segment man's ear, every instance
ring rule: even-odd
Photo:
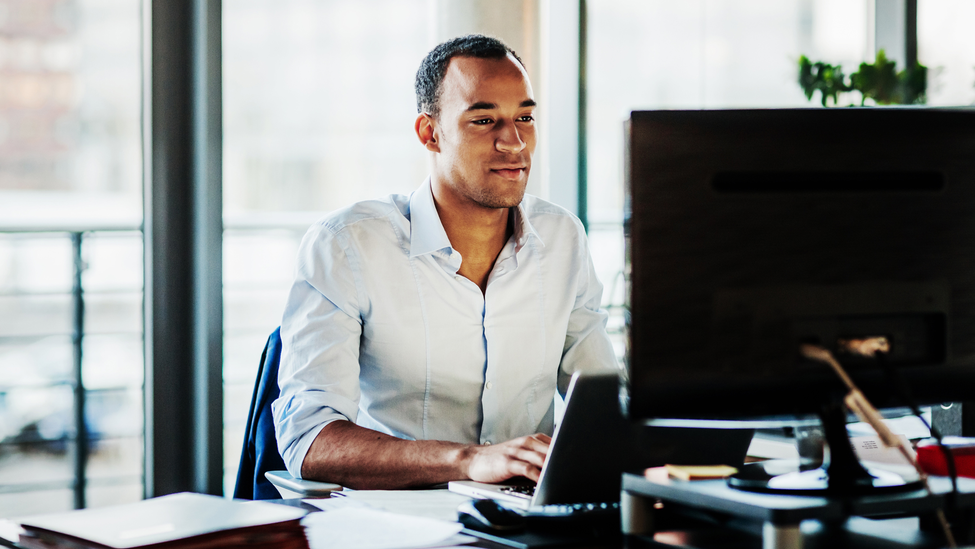
[[[415,131],[421,143],[428,150],[432,152],[439,152],[439,145],[437,141],[438,135],[437,129],[433,117],[427,113],[422,113],[417,116],[415,123]]]

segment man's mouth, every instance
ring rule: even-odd
[[[494,168],[490,170],[504,178],[509,179],[515,180],[520,178],[525,170],[525,167],[521,166],[515,167],[506,167]]]

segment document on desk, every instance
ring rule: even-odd
[[[131,549],[139,547],[221,547],[296,548],[305,547],[304,533],[298,521],[308,512],[298,508],[264,502],[245,502],[194,493],[181,493],[113,506],[41,515],[17,519],[23,529],[18,542],[20,547],[49,549],[54,547]]]
[[[331,498],[317,499],[306,499],[305,502],[326,511],[358,505],[400,514],[447,521],[457,521],[457,507],[462,503],[472,498],[443,489],[441,490],[369,490],[334,492]]]
[[[850,441],[861,464],[867,467],[895,473],[908,482],[913,482],[920,478],[913,464],[896,448],[887,448],[878,435],[869,436],[851,437]],[[902,444],[910,445],[906,435],[895,435],[900,439]]]
[[[458,523],[405,515],[355,505],[349,507],[334,509],[325,512],[311,513],[301,521],[306,530],[306,535],[311,549],[405,549],[443,547],[465,543],[474,540],[465,536],[457,536],[463,527]]]

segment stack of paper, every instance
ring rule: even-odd
[[[393,513],[436,519],[451,522],[457,522],[457,509],[460,504],[471,499],[470,497],[452,492],[446,489],[437,489],[433,490],[370,490],[333,492],[331,499],[306,499],[307,503],[327,511],[330,504],[332,509],[342,506],[352,507],[356,504]]]
[[[311,549],[355,549],[436,548],[461,545],[473,542],[475,538],[459,533],[463,528],[457,521],[457,506],[469,497],[443,490],[367,490],[335,492],[330,498],[303,500],[326,512],[309,514],[304,520]]]
[[[24,518],[19,520],[24,532],[20,537],[19,545],[29,549],[106,549],[127,549],[151,546],[155,549],[194,549],[231,547],[297,549],[307,549],[308,545],[300,519],[307,513],[302,509],[269,503],[236,501],[200,494],[184,493],[165,496],[125,505]]]
[[[406,549],[454,546],[475,541],[468,536],[458,535],[463,527],[458,523],[405,515],[356,506],[309,514],[304,520],[311,549]]]

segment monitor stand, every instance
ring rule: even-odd
[[[823,407],[820,413],[826,442],[830,451],[829,463],[818,469],[775,474],[761,462],[747,464],[735,475],[728,478],[729,486],[742,490],[799,495],[853,496],[915,490],[923,486],[921,479],[907,481],[900,476],[891,472],[865,469],[853,450],[846,427],[846,410],[842,402],[834,402]]]

